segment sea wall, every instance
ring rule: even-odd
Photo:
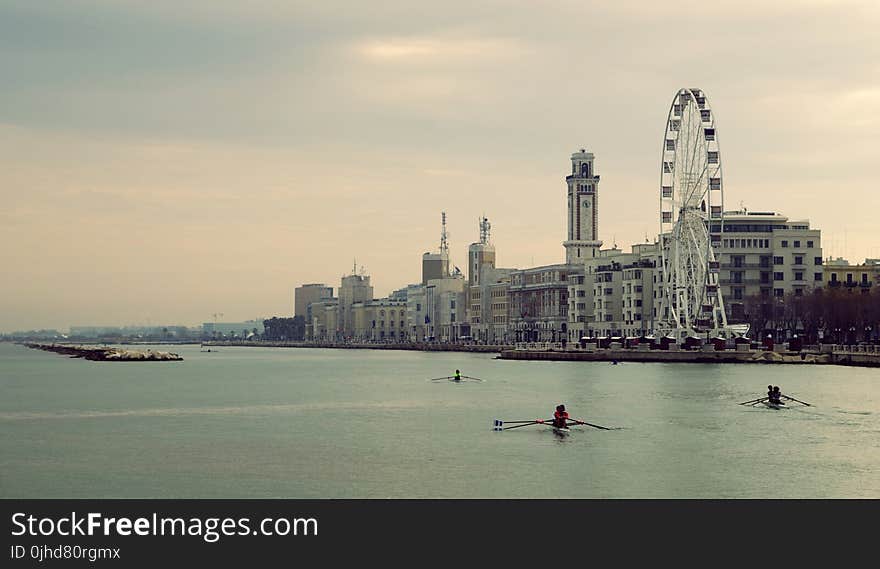
[[[389,350],[438,351],[472,352],[485,353],[499,353],[503,350],[514,348],[509,345],[446,344],[442,343],[353,343],[331,342],[284,342],[262,341],[211,341],[202,343],[206,346],[235,346],[268,347],[311,348],[356,349]]]
[[[182,357],[175,353],[157,351],[149,349],[141,349],[135,350],[104,346],[71,345],[27,343],[27,347],[56,353],[74,358],[81,358],[93,361],[114,361],[118,362],[141,361],[182,361]]]

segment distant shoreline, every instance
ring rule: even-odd
[[[397,350],[402,351],[496,353],[499,359],[525,361],[584,361],[674,363],[741,363],[764,364],[819,365],[836,365],[866,367],[880,367],[880,346],[870,346],[877,351],[858,351],[859,346],[851,346],[849,350],[821,352],[817,350],[787,351],[749,350],[745,351],[725,350],[721,351],[687,350],[598,349],[592,350],[518,350],[512,345],[493,345],[400,343],[375,344],[365,343],[261,342],[239,342],[213,341],[204,343],[205,346],[311,348],[344,349]]]

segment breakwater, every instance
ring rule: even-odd
[[[135,350],[106,346],[97,346],[26,343],[27,347],[56,353],[74,358],[80,358],[92,361],[114,361],[118,362],[141,361],[182,361],[182,357],[175,353],[158,351],[150,349],[139,349]]]

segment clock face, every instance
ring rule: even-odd
[[[588,208],[590,207],[590,205],[589,201],[584,201],[583,203],[583,207]]]

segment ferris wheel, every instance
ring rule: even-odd
[[[719,265],[713,249],[723,230],[723,190],[721,160],[714,114],[703,91],[695,88],[683,88],[677,92],[670,107],[666,123],[661,162],[660,207],[661,225],[662,291],[657,318],[657,332],[672,335],[681,340],[687,337],[709,333],[729,335],[719,281]]]

